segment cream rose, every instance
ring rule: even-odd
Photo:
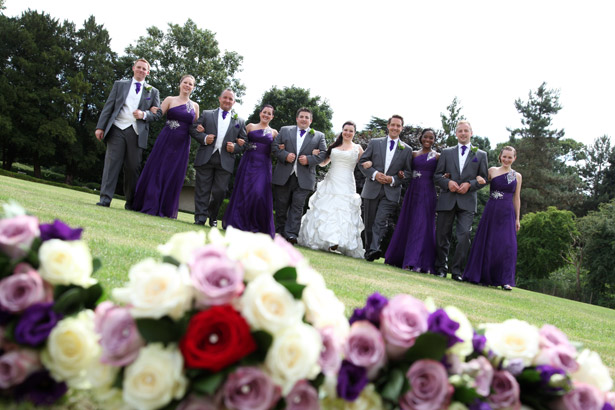
[[[66,318],[58,322],[49,335],[45,348],[41,354],[41,360],[44,365],[51,373],[54,378],[59,381],[66,381],[69,386],[75,388],[91,388],[87,375],[87,370],[100,355],[101,351],[98,341],[98,336],[94,329],[94,313],[90,310],[84,310],[75,316]]]
[[[181,263],[187,263],[194,250],[205,245],[205,231],[190,231],[173,235],[166,244],[157,246],[157,248],[161,255],[165,256],[169,256]]]
[[[473,352],[473,327],[463,312],[454,306],[450,306],[443,308],[451,320],[456,321],[459,325],[459,327],[454,334],[463,341],[458,343],[457,343],[448,349],[448,352],[457,355],[462,361]]]
[[[375,389],[374,385],[370,383],[364,388],[359,396],[356,400],[352,402],[348,402],[345,408],[347,410],[379,410],[384,409],[383,403],[381,397]]]
[[[321,328],[339,324],[339,318],[343,318],[346,323],[349,321],[345,318],[345,305],[338,299],[333,291],[323,286],[315,285],[310,285],[305,288],[302,295],[302,299],[306,307],[306,319],[317,328]]]
[[[540,340],[538,328],[524,321],[516,319],[510,319],[501,323],[480,325],[485,329],[485,335],[487,342],[487,347],[493,351],[498,356],[508,359],[518,359],[522,362],[524,366],[529,366],[533,361],[539,351],[539,340]]]
[[[265,361],[266,372],[270,375],[274,382],[281,386],[284,395],[288,394],[296,382],[303,379],[309,379],[314,377],[319,373],[320,369],[318,362],[322,348],[321,338],[318,332],[312,327],[303,323],[299,322],[287,327],[274,335],[274,340],[267,354]]]
[[[42,278],[54,285],[68,285],[72,284],[87,288],[98,282],[91,277],[93,270],[92,258],[88,246],[82,241],[64,241],[57,239],[51,239],[43,243],[39,250],[40,267],[39,272]]]
[[[584,349],[577,358],[579,369],[571,375],[572,380],[589,384],[596,387],[603,392],[607,392],[611,390],[613,386],[613,381],[610,376],[608,368],[604,365],[599,355],[595,352],[588,349]]]
[[[151,318],[158,318],[168,315],[174,319],[179,319],[191,306],[193,298],[193,292],[187,267],[183,264],[179,268],[170,264],[157,262],[152,259],[147,259],[131,267],[129,274],[129,281],[126,287],[114,289],[112,295],[117,301],[131,305],[131,313],[133,317],[138,318],[146,317]]]
[[[121,396],[120,390],[112,386],[121,368],[101,363],[100,355],[94,359],[86,369],[85,376],[93,393],[97,400],[104,402],[110,407],[111,402],[115,403]]]
[[[187,385],[187,378],[182,374],[183,364],[183,357],[175,345],[171,345],[166,348],[161,344],[155,343],[142,348],[137,359],[130,365],[126,367],[123,383],[123,397],[125,402],[136,409],[143,410],[157,409],[165,406],[174,399],[180,399],[184,396]]]
[[[243,316],[253,328],[265,330],[273,334],[282,329],[297,323],[301,322],[305,309],[304,305],[301,301],[295,300],[290,292],[269,275],[261,275],[248,284],[240,300],[240,310]]]

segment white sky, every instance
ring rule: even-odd
[[[238,75],[247,88],[242,104],[235,107],[242,117],[248,116],[263,93],[274,85],[280,87],[296,85],[328,100],[334,112],[333,123],[335,132],[350,118],[362,129],[372,115],[387,118],[394,113],[402,114],[408,123],[441,129],[440,116],[456,95],[461,101],[464,115],[472,122],[475,135],[489,137],[492,143],[504,141],[510,136],[506,129],[520,126],[520,116],[513,107],[516,97],[527,101],[528,92],[546,81],[549,88],[560,88],[563,108],[555,118],[555,127],[565,129],[566,136],[587,144],[605,133],[615,139],[615,73],[614,69],[615,0],[570,1],[566,0],[465,1],[459,0],[371,0],[311,0],[299,2],[293,0],[167,1],[152,0],[148,2],[63,0],[6,0],[5,16],[17,16],[28,8],[48,13],[53,17],[74,22],[79,29],[90,14],[109,31],[113,50],[122,55],[126,46],[146,34],[146,27],[156,26],[166,31],[168,22],[182,25],[191,17],[199,28],[213,30],[222,50],[235,51],[244,57],[243,71]]]

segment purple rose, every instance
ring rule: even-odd
[[[40,235],[38,220],[35,216],[21,215],[12,218],[0,220],[0,250],[4,251],[11,259],[15,260],[24,257],[30,248],[34,239]]]
[[[37,272],[30,267],[31,270],[21,273],[16,273],[0,280],[0,308],[7,311],[15,313],[22,311],[34,304],[48,301],[46,295],[44,281]],[[27,264],[20,264],[22,267],[25,266],[29,267]]]
[[[136,323],[128,308],[115,306],[110,302],[107,301],[100,304],[95,311],[95,331],[102,336],[99,341],[102,351],[100,362],[118,367],[127,365],[133,362],[137,357],[140,350],[144,343],[137,328]]]
[[[439,362],[428,359],[415,361],[409,369],[406,375],[411,389],[399,398],[399,405],[402,410],[427,410],[431,409],[435,410],[447,408],[452,396],[454,389],[448,382],[448,377],[445,367]]]
[[[361,366],[357,366],[346,360],[343,360],[338,376],[337,385],[336,387],[337,395],[341,398],[348,401],[353,401],[357,399],[362,391],[368,383],[367,370]]]
[[[431,332],[441,334],[447,338],[447,347],[450,347],[459,342],[464,341],[455,335],[455,333],[459,328],[459,323],[450,319],[444,309],[439,309],[428,316],[428,330]]]
[[[15,396],[18,401],[28,400],[37,405],[42,406],[49,406],[53,404],[67,392],[68,388],[64,382],[57,382],[52,378],[47,370],[41,370],[30,375],[23,383],[16,387],[15,392]]]
[[[359,321],[352,324],[344,349],[344,355],[347,360],[356,365],[367,368],[369,378],[373,379],[386,362],[386,351],[384,341],[381,333],[374,325],[367,321]]]
[[[337,373],[341,364],[342,358],[342,347],[340,341],[336,338],[334,326],[328,326],[318,330],[321,336],[323,347],[319,360],[319,364],[323,373],[326,375],[333,375]]]
[[[14,337],[17,342],[23,344],[36,347],[42,344],[47,338],[58,321],[62,319],[62,315],[53,311],[53,303],[39,303],[31,306],[24,311],[15,328]]]
[[[570,350],[572,356],[576,356],[576,348],[572,345],[567,337],[563,332],[553,325],[546,324],[541,327],[539,334],[539,345],[541,349],[546,348],[557,346],[561,346]]]
[[[366,319],[378,327],[380,324],[380,315],[382,310],[388,303],[388,299],[382,295],[377,292],[375,292],[367,298],[365,309],[365,313]]]
[[[594,386],[578,382],[574,382],[574,386],[573,389],[556,402],[554,409],[559,410],[603,410],[605,404],[604,395],[599,389]]]
[[[486,338],[485,336],[474,331],[473,338],[472,340],[474,352],[478,354],[482,354],[485,348],[486,342]]]
[[[77,228],[73,229],[71,228],[63,222],[57,219],[56,218],[52,224],[40,224],[40,230],[41,240],[44,241],[51,239],[58,239],[67,241],[78,240],[81,238],[82,228]]]
[[[314,387],[305,380],[299,380],[293,387],[286,397],[286,410],[318,410],[320,409],[318,393]]]
[[[350,318],[349,319],[349,323],[352,325],[354,322],[363,320],[367,320],[365,308],[355,308]]]
[[[563,370],[568,373],[573,373],[577,371],[579,367],[578,363],[575,359],[576,353],[566,346],[561,344],[550,347],[543,348],[533,362],[538,365],[549,365]]]
[[[202,307],[227,304],[242,293],[244,288],[243,279],[243,271],[238,263],[229,259],[226,255],[226,251],[224,247],[217,245],[208,245],[194,251],[188,264],[193,285],[197,291],[197,303]]]
[[[380,328],[386,343],[387,352],[391,358],[400,358],[406,350],[414,345],[416,338],[427,330],[428,326],[427,321],[429,313],[423,302],[408,295],[398,295],[391,299],[381,312],[381,324]]]
[[[222,389],[224,404],[229,410],[266,410],[272,408],[279,400],[281,396],[281,391],[280,387],[275,385],[269,377],[264,372],[257,368],[253,367],[239,367],[232,373],[228,377]]]
[[[39,357],[37,352],[30,350],[20,349],[8,352],[0,356],[0,388],[5,389],[22,383],[26,378],[29,375],[41,367]]]
[[[217,410],[219,407],[212,398],[205,396],[198,396],[195,394],[191,394],[180,402],[176,410]]]
[[[495,371],[492,383],[492,394],[489,396],[488,401],[494,409],[513,409],[517,410],[521,408],[520,395],[520,388],[516,379],[507,371],[504,370],[500,371]]]

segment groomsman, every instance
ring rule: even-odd
[[[381,241],[386,231],[386,223],[396,209],[401,196],[401,180],[398,175],[398,171],[411,172],[412,148],[398,139],[403,129],[404,119],[399,115],[394,115],[387,121],[388,136],[381,138],[372,139],[359,161],[361,165],[368,161],[372,162],[372,166],[366,169],[362,166],[358,167],[366,177],[361,195],[363,200],[365,219],[365,244],[366,248],[365,257],[366,261],[373,261],[381,257],[382,252],[380,248]]]
[[[437,276],[446,277],[448,269],[447,262],[454,221],[456,219],[456,231],[457,243],[451,268],[453,280],[461,281],[464,267],[470,247],[470,237],[473,220],[477,207],[477,190],[485,186],[478,183],[475,177],[479,175],[487,181],[487,153],[471,145],[472,130],[470,122],[460,121],[456,128],[456,134],[458,141],[458,145],[444,149],[441,154],[434,175],[434,181],[442,190],[437,201],[436,236],[437,247],[435,267]]]
[[[284,237],[292,244],[296,244],[306,199],[310,193],[314,191],[316,180],[316,165],[322,162],[326,155],[326,145],[323,133],[310,128],[312,121],[312,112],[306,108],[300,108],[297,112],[296,118],[297,126],[285,126],[281,128],[272,145],[272,151],[277,160],[277,164],[273,172],[272,178],[275,206],[275,224],[276,232]],[[314,156],[314,150],[319,150],[318,154]]]
[[[235,102],[235,93],[230,89],[225,89],[219,97],[219,108],[204,111],[197,122],[198,126],[191,129],[190,134],[200,145],[197,151],[194,163],[196,173],[195,200],[195,225],[204,225],[208,217],[210,227],[217,227],[217,217],[234,169],[235,159],[235,154],[242,151],[243,140],[238,145],[238,139],[246,140],[245,120],[238,117],[232,109]]]
[[[115,190],[122,165],[124,170],[124,194],[126,198],[125,209],[132,209],[132,202],[141,167],[142,153],[147,146],[149,127],[149,122],[157,120],[161,117],[159,91],[144,81],[150,70],[149,63],[144,59],[137,59],[132,68],[134,74],[132,79],[120,80],[116,81],[99,117],[95,132],[96,138],[107,144],[99,201],[96,205],[109,207]],[[149,110],[154,107],[158,108],[153,112]]]

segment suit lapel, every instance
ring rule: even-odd
[[[453,149],[454,159],[455,168],[458,174],[460,177],[461,173],[459,159],[459,147],[458,145]]]
[[[214,127],[216,131],[216,133],[217,135],[218,123],[219,112],[220,108],[219,108],[213,111],[213,121]]]
[[[473,153],[470,146],[468,149],[468,155],[464,164],[464,168],[463,168],[462,172],[466,169],[469,163],[470,162],[474,159],[475,155],[474,151]]]
[[[311,141],[313,136],[309,131],[311,131],[311,127],[308,131],[307,129],[306,132],[303,138],[303,141],[300,152],[304,152],[305,150],[309,145],[310,141]]]
[[[297,136],[297,126],[295,126],[290,129],[290,134],[288,140],[288,149],[287,147],[286,151],[297,154],[298,155],[297,151],[296,138],[297,140],[296,134]]]
[[[381,143],[381,147],[380,149],[382,157],[382,163],[383,173],[386,166],[387,144],[388,138],[386,137],[384,137]]]
[[[129,80],[122,86],[124,87],[123,91],[121,95],[123,95],[122,99],[122,103],[124,103],[128,97],[129,91],[130,93],[132,83],[132,79],[130,80]]]

